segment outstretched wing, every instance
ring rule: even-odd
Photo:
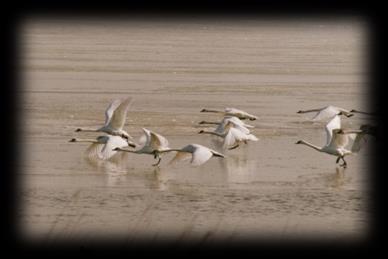
[[[122,102],[118,99],[114,100],[113,100],[108,107],[105,112],[105,121],[104,126],[107,126],[111,120],[112,116],[114,112],[120,104]]]
[[[172,164],[183,161],[189,160],[192,156],[192,154],[187,152],[180,152],[178,151],[174,157],[168,164]]]
[[[223,148],[225,149],[236,144],[236,142],[241,142],[239,141],[245,140],[247,135],[235,128],[230,128],[224,139]]]
[[[335,148],[345,148],[345,147],[349,142],[349,134],[338,134],[339,129],[333,129],[332,132],[332,138],[330,144],[329,142],[329,146],[331,146]]]
[[[358,153],[360,150],[362,146],[367,141],[366,137],[365,132],[364,132],[360,130],[351,130],[347,132],[345,130],[344,134],[348,136],[348,143],[346,148],[352,152],[353,153]]]
[[[331,143],[333,135],[333,130],[336,129],[340,129],[341,127],[341,120],[339,115],[337,115],[333,117],[325,127],[327,139],[326,137],[326,145],[328,145]]]
[[[169,144],[168,140],[164,137],[154,132],[150,131],[150,141],[149,145],[155,150],[159,150],[168,148]]]
[[[95,160],[100,158],[100,154],[103,148],[104,148],[104,144],[96,143],[92,143],[86,150],[85,152],[86,156],[90,159]]]
[[[333,106],[328,106],[317,113],[312,119],[312,121],[318,121],[325,120],[331,118],[336,115],[341,111],[337,108]]]
[[[109,124],[110,127],[117,130],[121,130],[124,126],[128,109],[130,104],[132,103],[132,98],[127,98],[120,103],[120,104],[114,111],[110,121]]]
[[[193,166],[197,166],[201,165],[211,158],[213,154],[212,153],[208,148],[201,146],[197,145],[199,146],[196,146],[194,151],[192,155],[191,163]]]
[[[120,147],[120,148],[127,147],[128,145],[127,141],[122,138],[119,136],[109,136],[109,138],[106,144],[104,145],[103,146],[99,155],[100,159],[106,160],[110,158],[118,152],[116,151],[114,151],[115,148]]]

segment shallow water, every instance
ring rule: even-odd
[[[91,20],[70,21],[41,19],[26,21],[21,31],[23,51],[21,57],[23,77],[22,100],[24,147],[20,194],[20,229],[24,238],[53,242],[57,240],[115,238],[129,243],[144,240],[160,241],[167,237],[176,240],[240,240],[246,237],[283,239],[311,236],[336,239],[364,237],[369,225],[367,184],[369,170],[366,162],[371,154],[372,138],[358,156],[347,157],[348,169],[336,166],[334,157],[294,144],[300,138],[321,146],[325,140],[324,123],[309,123],[310,115],[296,114],[299,109],[319,108],[330,104],[350,109],[367,110],[368,91],[363,60],[366,41],[364,24],[356,20],[332,22],[322,21],[284,22],[268,21],[134,21],[106,22]],[[127,96],[133,97],[125,129],[137,139],[143,126],[167,137],[172,147],[181,147],[189,143],[197,143],[222,151],[217,138],[197,134],[204,126],[196,124],[202,120],[218,121],[221,115],[200,113],[201,108],[222,109],[226,107],[236,107],[258,116],[260,120],[249,122],[257,127],[252,132],[261,140],[226,152],[227,159],[214,158],[198,168],[187,164],[167,165],[173,154],[166,154],[157,168],[150,165],[155,162],[151,156],[128,154],[114,162],[88,160],[83,154],[88,145],[68,142],[70,138],[80,135],[73,131],[79,126],[99,126],[104,122],[104,110],[112,99]],[[368,118],[359,115],[342,120],[346,127],[358,128]],[[82,136],[95,137],[94,133],[83,133]]]

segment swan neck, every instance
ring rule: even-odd
[[[218,125],[221,123],[217,122],[212,122],[206,121],[202,121],[201,124],[213,124]]]
[[[310,143],[306,141],[302,141],[301,144],[303,144],[312,148],[318,151],[322,152],[322,148]]]
[[[203,112],[207,112],[218,113],[225,113],[223,111],[213,110],[208,109],[204,109]]]
[[[98,130],[99,129],[89,128],[78,128],[77,132],[78,131],[89,132],[97,132]]]
[[[204,134],[208,134],[215,135],[221,137],[225,136],[224,135],[216,132],[206,131],[201,132]]]
[[[93,139],[75,139],[74,143],[75,142],[86,142],[95,143],[99,143],[97,140]]]
[[[320,109],[312,109],[308,110],[303,110],[299,111],[299,113],[303,113],[316,112],[322,110]]]

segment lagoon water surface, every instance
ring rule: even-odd
[[[336,158],[294,143],[301,138],[321,146],[325,143],[324,123],[309,123],[310,115],[296,114],[299,109],[319,108],[330,104],[350,109],[367,110],[368,86],[364,64],[366,39],[364,24],[357,20],[336,21],[216,20],[190,20],[158,21],[134,20],[122,21],[27,19],[21,29],[22,107],[23,153],[20,168],[20,207],[18,211],[21,232],[26,239],[45,242],[79,239],[85,240],[116,239],[130,243],[147,240],[156,242],[168,239],[198,242],[216,240],[231,242],[248,238],[262,238],[289,239],[311,237],[339,240],[364,237],[369,225],[368,159],[371,155],[370,140],[357,156],[347,157],[348,167],[344,169],[335,165]],[[133,97],[124,128],[137,140],[143,126],[167,137],[172,147],[180,147],[193,142],[223,151],[217,138],[197,134],[205,126],[197,124],[202,120],[221,120],[221,115],[198,112],[203,108],[222,109],[226,107],[235,107],[256,115],[260,118],[249,123],[255,126],[253,133],[261,140],[226,152],[227,159],[214,158],[198,168],[184,163],[173,166],[167,165],[173,154],[165,154],[159,167],[150,166],[155,162],[152,156],[129,154],[111,162],[89,160],[83,155],[88,145],[68,142],[74,136],[95,137],[99,134],[73,132],[78,127],[103,125],[105,108],[114,98]],[[368,120],[364,115],[341,119],[346,127],[357,128]]]

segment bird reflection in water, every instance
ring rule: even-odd
[[[116,186],[125,180],[128,170],[128,154],[123,152],[119,152],[112,157],[108,160],[102,160],[94,156],[88,155],[85,158],[86,162],[95,169],[96,172],[100,172],[104,173],[107,177],[107,186]]]
[[[326,183],[327,187],[336,189],[341,188],[352,179],[350,177],[346,177],[346,173],[345,175],[346,168],[337,166],[335,169],[335,173],[327,175],[325,181],[326,179]]]

